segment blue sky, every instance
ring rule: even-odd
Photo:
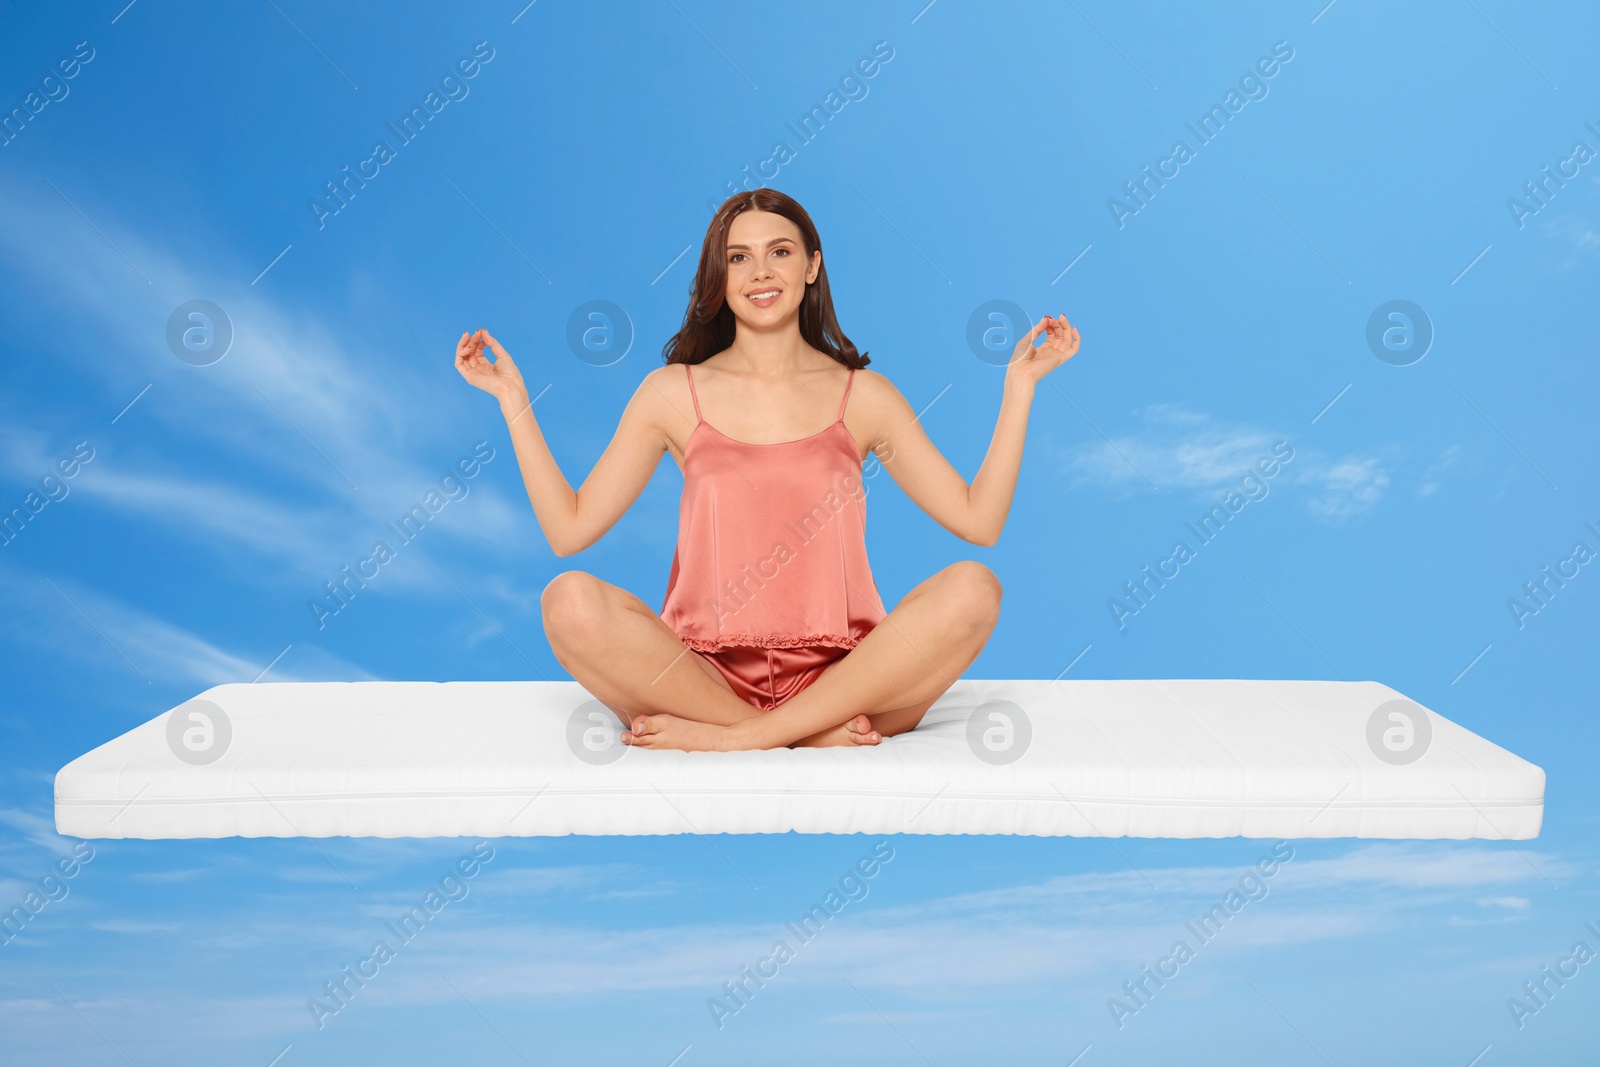
[[[82,442],[93,455],[0,553],[0,905],[17,901],[75,844],[53,833],[51,778],[68,760],[217,683],[248,680],[565,678],[539,628],[538,593],[556,572],[582,567],[660,604],[674,544],[680,475],[669,461],[608,536],[576,558],[553,557],[528,507],[499,412],[450,365],[461,330],[490,327],[543,395],[535,411],[569,480],[580,483],[680,317],[711,205],[788,141],[774,185],[801,200],[819,224],[842,328],[920,411],[933,440],[969,479],[982,461],[999,403],[1000,372],[967,344],[973,313],[992,300],[1073,320],[1084,348],[1038,391],[1013,512],[994,548],[954,540],[885,479],[870,483],[869,554],[886,603],[957,558],[982,559],[1006,585],[1002,617],[974,677],[1377,679],[1543,767],[1549,776],[1544,832],[1530,842],[1301,841],[1258,899],[1119,1030],[1107,1006],[1274,842],[903,837],[871,886],[720,1030],[705,1003],[877,843],[861,836],[503,839],[468,888],[320,1030],[306,1004],[473,845],[469,840],[106,841],[0,957],[0,1063],[485,1062],[743,1063],[760,1054],[834,1063],[1580,1063],[1592,1055],[1600,963],[1589,963],[1519,1027],[1506,1003],[1581,942],[1600,953],[1594,873],[1598,577],[1590,563],[1520,623],[1509,601],[1600,533],[1593,421],[1600,303],[1600,85],[1591,56],[1600,16],[1575,4],[1527,10],[1508,3],[1171,5],[890,3],[767,8],[677,0],[614,11],[562,3],[321,7],[294,0],[211,7],[114,2],[6,9],[0,28],[0,110],[25,109],[0,146],[1,504],[9,511]],[[495,459],[347,608],[318,628],[306,602],[482,441]],[[1250,505],[1123,626],[1108,604],[1280,440],[1295,454]],[[168,318],[192,299],[222,307],[235,336],[222,359],[196,367],[168,347]],[[600,299],[623,308],[633,339],[625,355],[579,358],[566,339],[573,309]],[[1433,339],[1422,357],[1369,347],[1368,321],[1395,299],[1421,307]],[[311,205],[382,139],[392,154],[337,212]],[[834,91],[846,101],[808,144],[788,127]],[[444,103],[409,142],[390,129],[433,91]],[[1189,128],[1233,90],[1238,110],[1204,142]],[[1180,139],[1189,149],[1138,202],[1123,187],[1162,166]],[[875,48],[888,55],[870,79],[840,82]]]

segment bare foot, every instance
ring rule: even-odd
[[[701,751],[726,751],[734,748],[732,731],[727,727],[716,724],[700,722],[664,713],[642,715],[634,717],[632,730],[621,733],[621,740],[625,744],[643,748]]]
[[[878,744],[881,740],[879,733],[874,730],[870,721],[864,714],[859,714],[847,722],[791,744],[790,748],[807,747],[871,746]]]

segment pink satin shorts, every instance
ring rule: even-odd
[[[696,653],[713,665],[728,681],[736,695],[763,710],[771,710],[792,698],[818,679],[826,668],[849,653],[850,649],[828,646],[807,646],[791,648],[768,648],[749,646],[729,646],[717,651]]]

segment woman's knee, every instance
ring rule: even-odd
[[[547,635],[581,639],[584,635],[596,632],[604,626],[606,613],[606,594],[603,582],[591,574],[578,570],[569,570],[556,575],[542,590],[540,600],[542,616]]]
[[[958,611],[962,617],[971,619],[977,628],[992,626],[998,618],[1003,590],[999,579],[989,567],[975,560],[963,560],[946,567],[943,575]]]

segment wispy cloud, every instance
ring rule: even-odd
[[[8,602],[31,605],[26,617],[13,612],[0,615],[0,631],[12,647],[32,647],[56,659],[65,658],[113,672],[133,671],[152,683],[174,683],[186,688],[256,680],[271,663],[271,671],[261,680],[282,681],[372,680],[376,676],[307,642],[247,652],[232,651],[148,611],[63,577],[49,579],[9,566],[0,566],[0,592]],[[271,662],[288,646],[290,650],[275,663]]]
[[[1536,224],[1547,242],[1558,246],[1565,254],[1552,265],[1564,271],[1593,265],[1596,258],[1600,256],[1600,218],[1593,205],[1600,196],[1600,177],[1591,177],[1571,195],[1580,196],[1587,194],[1588,199],[1557,205],[1558,209],[1537,220]]]
[[[1491,844],[1360,843],[1337,854],[1313,856],[1307,847],[1265,881],[1268,890],[1201,944],[1185,925],[1237,888],[1250,863],[1144,867],[1059,876],[905,903],[905,892],[887,890],[898,874],[891,862],[868,884],[869,896],[846,904],[806,941],[787,924],[800,920],[811,899],[787,894],[789,905],[746,901],[737,920],[719,917],[676,922],[657,894],[640,911],[597,911],[579,902],[611,887],[656,886],[655,872],[628,864],[537,865],[540,842],[510,847],[472,881],[470,896],[453,902],[408,942],[398,942],[384,923],[415,903],[438,874],[420,848],[386,855],[418,860],[413,872],[358,893],[272,872],[244,882],[272,896],[273,908],[263,913],[259,900],[217,897],[217,906],[196,910],[194,894],[165,892],[133,901],[84,892],[74,922],[117,937],[101,939],[92,977],[58,967],[55,978],[76,1006],[116,1033],[138,1034],[176,996],[209,1022],[196,1036],[236,1040],[240,1034],[273,1045],[318,1039],[306,1000],[371,952],[375,938],[391,942],[398,955],[357,992],[350,1008],[369,1024],[427,1007],[459,1008],[462,997],[492,1017],[513,1003],[519,1010],[641,991],[654,993],[662,1014],[700,1019],[710,1034],[707,998],[721,996],[724,983],[772,952],[779,939],[795,953],[774,978],[774,990],[757,995],[793,1006],[793,998],[843,989],[845,981],[879,992],[873,1010],[859,1004],[831,1012],[837,1023],[880,1021],[878,1009],[908,1025],[931,1019],[930,1006],[960,1001],[964,1011],[983,997],[1070,995],[1095,1006],[1180,938],[1187,939],[1203,958],[1183,981],[1196,992],[1207,982],[1232,981],[1267,952],[1291,949],[1299,960],[1315,959],[1316,945],[1379,936],[1388,940],[1414,931],[1417,916],[1455,910],[1470,917],[1525,914],[1543,883],[1528,865]],[[225,992],[187,986],[180,977],[144,994],[98,996],[99,990],[133,988],[154,946],[170,943],[180,924],[189,959],[236,959],[242,953],[262,962],[252,982],[232,982]],[[47,1045],[75,1017],[59,999],[39,998],[30,985],[0,985],[0,1021]],[[66,927],[42,923],[11,948],[35,958],[51,951]],[[1529,855],[1560,878],[1582,866],[1547,852]]]
[[[1452,915],[1445,921],[1452,926],[1485,926],[1528,921],[1530,914],[1530,901],[1526,897],[1508,896],[1481,898],[1475,902],[1480,911],[1471,915]]]
[[[1075,484],[1115,488],[1144,486],[1146,477],[1158,487],[1209,491],[1237,481],[1262,455],[1269,455],[1274,442],[1285,438],[1263,429],[1221,426],[1209,417],[1174,403],[1147,405],[1137,415],[1146,428],[1143,433],[1096,441],[1064,455],[1065,471]]]
[[[42,873],[54,857],[69,852],[72,843],[58,834],[51,819],[39,814],[16,808],[0,808],[0,825],[8,827],[11,832],[0,836],[0,864],[18,873],[27,874],[37,865]]]
[[[770,953],[775,938],[789,941],[808,962],[794,972],[796,982],[833,982],[842,976],[891,987],[1004,985],[1081,976],[1167,948],[1189,921],[1238,888],[1250,865],[1158,868],[1077,874],[911,903],[888,904],[880,894],[896,870],[884,865],[865,899],[849,903],[802,946],[785,923],[798,922],[812,902],[803,899],[765,919],[657,924],[634,919],[619,925],[599,917],[567,921],[521,907],[529,900],[648,880],[648,873],[611,865],[485,868],[449,915],[449,937],[421,936],[404,954],[427,959],[424,967],[395,967],[384,998],[407,1003],[449,999],[433,976],[451,972],[468,996],[563,996],[626,989],[715,988],[741,965]],[[1233,948],[1296,945],[1403,927],[1410,911],[1484,900],[1509,909],[1519,897],[1502,891],[1485,898],[1484,887],[1537,889],[1544,882],[1528,864],[1508,862],[1506,849],[1378,843],[1328,858],[1295,857],[1262,882],[1267,890],[1226,933]],[[326,953],[329,973],[384,932],[383,922],[416,903],[425,885],[329,895],[325,873],[311,866],[305,887],[275,898],[295,916],[281,924],[258,919],[244,930],[224,910],[187,922],[191,942],[213,948],[296,944]],[[158,906],[148,914],[86,917],[89,922],[121,922],[128,937],[175,919]],[[1564,878],[1572,871],[1559,855],[1537,855],[1539,866]],[[274,870],[278,886],[298,885]]]
[[[1143,425],[1141,432],[1091,442],[1062,453],[1063,471],[1071,484],[1112,490],[1124,494],[1151,489],[1185,491],[1201,498],[1213,498],[1240,487],[1241,478],[1251,474],[1261,477],[1255,467],[1262,458],[1273,459],[1273,446],[1284,440],[1295,450],[1291,462],[1279,466],[1270,484],[1298,487],[1310,514],[1329,523],[1344,523],[1370,512],[1382,498],[1390,480],[1384,459],[1374,456],[1329,457],[1297,440],[1295,435],[1259,427],[1229,425],[1175,403],[1147,405],[1136,414]]]
[[[1307,506],[1314,515],[1335,523],[1344,523],[1370,512],[1382,498],[1391,481],[1388,474],[1376,459],[1343,460],[1319,467],[1301,468],[1296,472],[1298,483],[1315,485],[1320,492],[1308,499]]]
[[[1462,450],[1462,445],[1458,443],[1451,445],[1440,453],[1437,459],[1428,465],[1422,476],[1422,484],[1418,487],[1417,496],[1424,498],[1431,496],[1441,488],[1444,472],[1454,466],[1460,457]]]
[[[177,922],[145,922],[122,920],[95,920],[87,924],[90,929],[111,933],[130,935],[170,934],[182,929],[182,924]]]
[[[345,560],[329,545],[368,549],[387,521],[410,509],[472,450],[474,440],[454,440],[440,416],[439,377],[373,350],[359,330],[343,336],[303,311],[282,307],[248,284],[250,269],[239,264],[234,281],[199,275],[173,258],[159,242],[120,226],[113,211],[90,206],[99,226],[151,281],[134,272],[57,195],[11,181],[0,182],[0,200],[9,205],[0,232],[0,253],[37,287],[37,296],[117,344],[82,376],[82,385],[102,400],[104,420],[85,421],[82,411],[49,414],[49,430],[29,426],[27,414],[13,411],[7,421],[5,470],[19,479],[34,480],[57,458],[63,426],[77,419],[72,441],[89,438],[102,452],[77,487],[103,505],[158,523],[225,553],[240,547],[270,558],[292,560],[307,573],[336,570]],[[220,362],[200,369],[180,362],[166,347],[165,314],[201,292],[226,310],[236,331],[232,349]],[[540,544],[527,536],[529,513],[479,479],[456,508],[472,510],[471,524],[439,522],[445,536],[508,549]],[[151,387],[113,430],[109,420],[147,385]],[[251,490],[223,483],[218,474],[240,474]],[[516,463],[508,449],[497,447],[496,462]]]

